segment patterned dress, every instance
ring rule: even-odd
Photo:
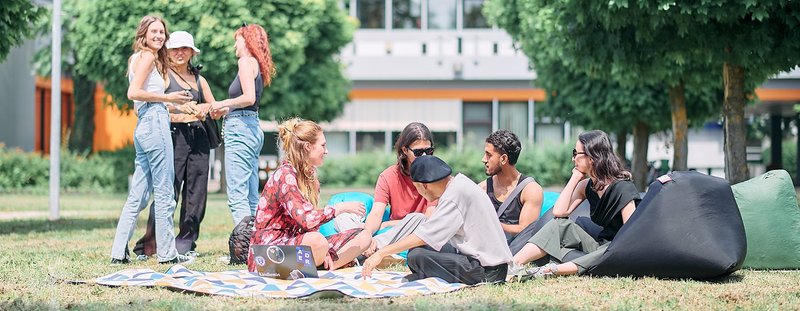
[[[305,233],[317,231],[322,224],[334,218],[336,210],[331,206],[327,206],[320,211],[303,196],[297,183],[297,171],[291,164],[285,162],[276,169],[265,185],[258,204],[255,222],[250,245],[300,245]],[[335,253],[363,229],[356,228],[327,237],[330,246],[329,253],[335,262],[338,258]],[[253,272],[256,268],[253,259],[252,247],[249,251],[247,263],[249,271]]]

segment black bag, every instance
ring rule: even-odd
[[[215,149],[221,145],[222,139],[217,121],[210,117],[210,115],[206,115],[204,119],[200,122],[204,125],[203,126],[206,131],[210,147],[210,149]],[[199,78],[199,73],[196,76],[196,81],[198,88],[199,104],[204,102],[203,94],[203,90]]]
[[[242,219],[240,223],[235,226],[229,238],[229,252],[230,258],[229,265],[246,263],[249,251],[250,241],[254,225],[255,218],[252,216],[247,216]]]

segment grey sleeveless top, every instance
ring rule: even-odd
[[[253,105],[245,107],[232,110],[232,112],[242,110],[258,111],[258,104],[260,100],[263,90],[263,78],[260,69],[254,81],[255,89],[255,101]],[[240,79],[237,72],[235,79],[232,82],[229,87],[229,98],[233,98],[241,96],[243,92]]]

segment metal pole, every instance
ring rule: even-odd
[[[59,219],[60,160],[61,122],[61,0],[53,0],[52,23],[51,76],[51,113],[50,136],[50,178],[49,182],[50,190],[50,208],[49,219],[52,221]]]

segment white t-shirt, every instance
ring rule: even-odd
[[[415,230],[415,234],[433,249],[440,250],[448,242],[456,248],[460,253],[476,259],[484,266],[494,266],[511,262],[512,256],[495,210],[489,198],[481,188],[470,179],[462,174],[458,174],[450,182],[442,195],[439,199],[434,212],[427,221]]]

